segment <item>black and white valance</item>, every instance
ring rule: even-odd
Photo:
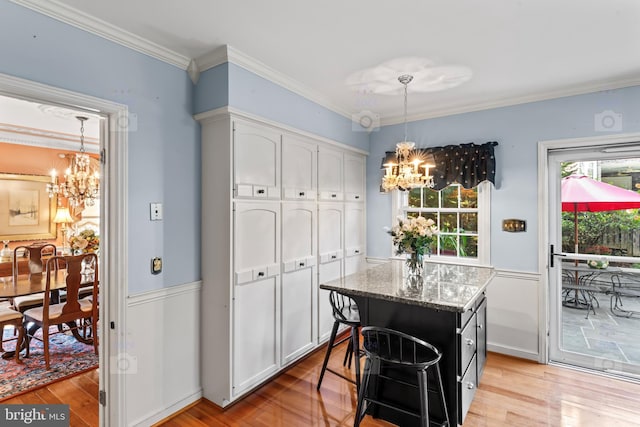
[[[493,140],[480,145],[473,143],[414,149],[417,155],[428,163],[435,165],[429,172],[433,176],[436,190],[440,190],[453,183],[457,183],[468,189],[476,186],[480,183],[487,180],[495,185],[495,178],[496,162],[493,148],[499,144]],[[387,152],[382,164],[395,157],[395,152]]]

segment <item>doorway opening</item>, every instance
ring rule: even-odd
[[[125,344],[126,319],[125,300],[127,287],[127,253],[126,234],[127,226],[126,211],[128,119],[128,111],[126,106],[97,98],[61,89],[6,75],[0,74],[0,95],[58,108],[81,112],[83,116],[91,114],[100,117],[99,136],[99,152],[109,161],[103,161],[100,173],[100,195],[99,222],[100,250],[99,271],[101,287],[99,312],[100,326],[97,332],[99,343],[99,389],[100,403],[98,407],[99,417],[99,425],[126,425],[126,417],[124,376],[110,369],[110,360],[114,360],[123,351]]]
[[[550,361],[567,364],[633,380],[640,380],[640,269],[640,144],[637,137],[633,136],[627,141],[585,140],[582,146],[575,143],[556,143],[546,151],[547,168],[548,240],[549,245],[548,354]]]

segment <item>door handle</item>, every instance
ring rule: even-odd
[[[560,253],[554,253],[554,244],[550,245],[550,267],[553,268],[554,266],[554,257],[557,256],[566,257],[566,254]]]

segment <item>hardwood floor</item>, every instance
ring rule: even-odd
[[[86,373],[78,375],[67,380],[56,382],[45,387],[5,401],[0,404],[48,404],[65,403],[70,405],[70,426],[75,427],[94,427],[99,425],[98,404],[99,379],[98,374],[98,370],[94,369]]]
[[[490,352],[484,375],[464,425],[466,427],[503,426],[568,426],[577,427],[640,426],[640,385],[560,367],[539,364]],[[315,388],[324,352],[318,351],[225,411],[203,400],[160,425],[166,427],[241,426],[352,426],[356,401],[354,386],[327,372],[320,393]],[[98,426],[98,371],[90,372],[13,399],[3,403],[71,403],[71,427]],[[340,368],[345,348],[337,347],[330,362],[334,368]],[[390,426],[390,424],[366,417],[361,426]]]

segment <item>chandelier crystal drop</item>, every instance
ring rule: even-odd
[[[87,117],[77,116],[81,124],[80,131],[80,152],[70,155],[70,163],[64,174],[64,182],[59,183],[55,168],[51,173],[51,181],[46,188],[50,198],[60,195],[68,199],[70,207],[77,208],[81,206],[93,206],[99,197],[99,183],[100,185],[99,173],[96,167],[91,165],[91,157],[85,152],[84,141],[84,122],[89,119]]]
[[[407,140],[407,86],[413,80],[413,76],[409,75],[401,75],[398,79],[400,83],[404,85],[404,140],[396,144],[395,159],[384,159],[383,166],[385,170],[385,174],[382,179],[382,189],[386,192],[397,189],[405,191],[414,188],[423,187],[434,188],[434,183],[433,177],[429,175],[429,169],[434,165],[429,165],[420,156],[420,152],[415,149],[415,143]],[[424,168],[424,173],[420,170]]]

